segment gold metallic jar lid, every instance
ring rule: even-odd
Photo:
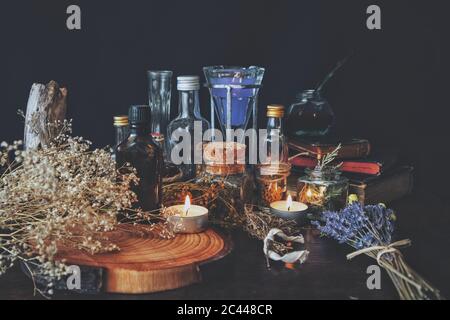
[[[114,126],[127,126],[129,125],[128,116],[124,115],[120,115],[122,116],[116,116],[112,119],[114,119]]]
[[[285,109],[283,105],[277,105],[273,104],[275,105],[268,105],[267,108],[267,117],[271,117],[278,118],[284,117],[284,111]]]

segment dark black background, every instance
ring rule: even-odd
[[[313,87],[337,62],[351,52],[355,52],[345,67],[327,87],[325,93],[338,117],[338,130],[348,134],[367,138],[377,147],[391,147],[399,149],[404,160],[416,165],[418,183],[443,197],[448,193],[447,183],[450,178],[448,167],[448,80],[443,71],[449,51],[447,26],[449,12],[445,10],[444,1],[412,1],[318,0],[264,1],[249,0],[205,1],[105,1],[19,0],[2,2],[0,6],[0,101],[1,105],[0,140],[12,140],[21,137],[23,124],[16,114],[17,108],[24,108],[32,82],[46,82],[53,79],[69,88],[69,112],[74,121],[75,133],[91,139],[99,147],[113,142],[112,116],[125,112],[130,104],[147,103],[147,88],[146,69],[171,69],[177,74],[201,74],[202,66],[217,64],[259,65],[267,68],[260,103],[261,110],[269,103],[290,104],[297,92]],[[82,12],[82,31],[69,31],[66,27],[66,7],[71,4],[80,4]],[[366,28],[366,7],[376,3],[382,8],[382,30],[370,31]],[[208,92],[202,90],[203,108],[207,110]],[[171,102],[176,110],[176,98]]]

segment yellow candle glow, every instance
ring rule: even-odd
[[[286,202],[287,206],[287,211],[290,211],[293,203],[291,195],[289,194]]]
[[[191,207],[191,203],[189,195],[187,196],[186,197],[184,207],[184,216],[188,216],[188,213]]]
[[[271,213],[281,217],[290,219],[295,218],[300,214],[304,212],[308,209],[308,206],[301,202],[293,201],[291,195],[288,195],[287,200],[277,201],[270,204],[270,209]]]
[[[191,205],[191,200],[189,196],[187,196],[184,204],[172,206],[167,209],[170,214],[168,217],[168,221],[173,225],[176,233],[197,233],[202,232],[206,230],[208,226],[208,209],[204,207],[196,205]]]

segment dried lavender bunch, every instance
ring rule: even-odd
[[[71,136],[71,122],[65,121],[53,125],[59,129],[56,138],[47,146],[41,149],[21,151],[21,141],[17,141],[10,145],[5,142],[1,143],[0,152],[0,247],[0,275],[19,261],[34,270],[38,267],[44,275],[58,279],[65,274],[65,266],[57,260],[58,247],[62,246],[83,250],[93,254],[118,250],[118,246],[110,241],[104,233],[115,229],[119,224],[118,215],[125,210],[128,222],[150,221],[154,217],[153,213],[145,213],[138,209],[131,209],[137,200],[136,196],[130,189],[131,184],[139,182],[134,169],[130,167],[126,174],[122,174],[117,170],[109,152],[103,149],[90,150],[91,143],[83,138]],[[153,229],[158,229],[163,236],[170,237],[170,232],[165,232],[165,227],[159,224]]]
[[[392,242],[392,236],[394,229],[394,224],[396,217],[393,210],[389,209],[383,204],[362,206],[359,202],[354,202],[339,212],[327,211],[323,213],[322,218],[323,222],[313,221],[312,224],[316,226],[322,234],[336,240],[340,243],[346,243],[358,250],[346,257],[351,259],[361,254],[365,254],[377,260],[378,264],[386,270],[398,292],[401,299],[407,300],[426,299],[441,299],[439,291],[428,283],[410,267],[406,263],[402,255],[398,249],[402,247],[410,244],[410,240],[405,240]]]

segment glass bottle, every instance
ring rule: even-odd
[[[273,202],[285,199],[287,192],[287,180],[291,170],[291,166],[288,161],[288,148],[287,139],[284,133],[284,106],[280,105],[269,105],[267,108],[267,134],[264,140],[263,150],[266,151],[265,158],[263,158],[260,165],[258,165],[256,174],[260,204],[265,206],[269,206]]]
[[[165,138],[167,131],[167,127],[170,121],[171,103],[172,77],[173,73],[174,72],[165,70],[163,71],[149,71],[147,72],[149,84],[149,104],[151,108],[151,133],[156,143],[160,145],[164,152],[164,159],[168,161],[167,146],[167,142]]]
[[[290,137],[312,137],[323,136],[327,134],[331,128],[334,122],[334,112],[326,99],[322,97],[321,93],[316,90],[306,90],[297,95],[296,100],[289,109],[287,121],[287,132]]]
[[[126,163],[130,163],[137,171],[137,175],[140,180],[138,184],[133,186],[133,190],[137,195],[140,207],[146,211],[152,211],[160,208],[162,203],[162,184],[163,160],[162,149],[152,140],[150,127],[151,113],[149,106],[139,105],[131,107],[129,111],[130,134],[126,140],[117,147],[116,156],[117,167],[120,168]]]
[[[128,138],[129,132],[129,125],[128,116],[124,115],[119,115],[121,116],[115,116],[114,118],[115,138],[115,147],[116,147],[126,139]]]
[[[179,76],[177,79],[177,87],[179,94],[179,115],[169,124],[168,129],[169,153],[171,162],[180,166],[182,173],[182,180],[188,180],[194,178],[196,173],[196,167],[194,154],[197,152],[201,155],[203,148],[202,138],[205,131],[209,129],[209,122],[203,118],[200,113],[199,95],[200,85],[200,80],[198,76]],[[195,134],[201,137],[198,143],[194,137],[194,129],[202,131]],[[188,143],[184,142],[184,139],[189,139]]]
[[[287,139],[284,132],[284,106],[280,105],[268,105],[267,108],[267,127],[266,125],[267,134],[264,143],[267,159],[263,160],[263,164],[269,164],[288,163],[288,148]]]

